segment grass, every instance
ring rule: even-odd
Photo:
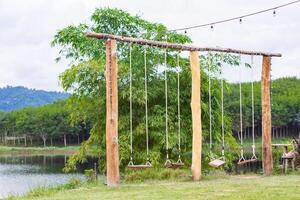
[[[165,181],[152,180],[141,183],[122,183],[120,187],[116,188],[109,188],[99,182],[92,184],[82,184],[77,187],[63,187],[59,189],[39,189],[30,193],[26,196],[22,197],[9,197],[10,200],[18,199],[23,200],[35,199],[36,200],[81,200],[94,199],[117,200],[125,200],[129,199],[134,200],[141,199],[145,200],[156,199],[162,199],[209,200],[213,200],[217,199],[224,200],[236,200],[246,199],[253,200],[260,199],[269,200],[286,199],[293,200],[300,199],[300,194],[299,190],[300,186],[300,181],[299,174],[293,174],[282,176],[275,176],[267,177],[255,175],[230,176],[228,175],[213,174],[203,177],[203,180],[199,182],[193,182],[185,180],[171,180]]]
[[[18,155],[22,156],[31,155],[70,155],[75,153],[79,150],[79,146],[75,146],[59,147],[18,147],[4,146],[0,146],[0,156],[11,155]]]
[[[272,138],[272,144],[292,144],[292,138]],[[245,147],[250,147],[251,149],[252,142],[252,138],[247,138],[246,140],[245,138],[243,142]],[[255,144],[257,148],[261,148],[262,143],[262,139],[260,136],[259,138],[255,138]],[[238,140],[237,142],[239,142]]]

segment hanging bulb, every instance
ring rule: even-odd
[[[273,17],[276,17],[276,10],[273,10]]]
[[[210,28],[211,28],[211,30],[212,32],[214,28],[212,24]]]
[[[242,18],[240,18],[239,21],[240,24],[242,24]]]

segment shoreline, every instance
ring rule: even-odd
[[[79,150],[79,146],[56,147],[55,146],[51,147],[22,147],[4,146],[0,146],[0,157],[7,156],[32,156],[37,155],[35,156],[42,155],[72,155],[78,152]]]

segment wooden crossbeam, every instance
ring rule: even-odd
[[[155,46],[157,47],[174,49],[184,51],[207,51],[218,52],[231,53],[247,55],[261,56],[272,57],[280,57],[283,56],[279,53],[272,53],[256,51],[251,51],[236,49],[229,48],[211,47],[199,47],[190,45],[173,43],[158,41],[150,40],[139,38],[128,37],[109,34],[103,33],[97,33],[91,32],[86,34],[86,36],[93,38],[102,39],[102,40],[111,39],[118,41],[143,45]]]

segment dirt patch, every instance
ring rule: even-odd
[[[234,176],[233,178],[237,179],[248,180],[257,179],[262,178],[260,176],[256,175],[244,175],[242,176]]]

